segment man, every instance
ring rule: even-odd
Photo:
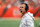
[[[34,22],[33,13],[32,15],[29,11],[28,13],[28,5],[24,3],[21,3],[20,8],[21,9],[19,9],[23,16],[19,27],[34,27]]]

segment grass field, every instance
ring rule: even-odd
[[[0,27],[19,27],[20,21],[21,20],[6,20],[0,19]],[[39,27],[39,24],[40,20],[34,20],[37,22],[37,26],[36,24],[35,22],[35,27]]]

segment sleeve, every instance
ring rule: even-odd
[[[21,22],[19,27],[25,27],[26,22],[25,18],[22,18]]]
[[[19,27],[34,27],[34,21],[33,20],[28,18],[29,17],[24,17],[24,19],[22,19]],[[26,20],[26,18],[27,18],[27,19]]]
[[[26,23],[27,27],[34,27],[34,21],[30,19],[29,19],[25,22],[27,22],[27,25]]]

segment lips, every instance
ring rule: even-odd
[[[22,14],[22,11],[21,12]]]
[[[22,14],[22,10],[18,10],[21,12]]]

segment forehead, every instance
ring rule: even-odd
[[[21,4],[20,6],[27,6],[25,4]]]

